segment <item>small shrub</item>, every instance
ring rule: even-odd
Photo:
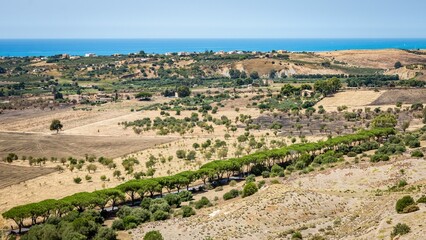
[[[191,200],[193,199],[193,195],[192,192],[184,190],[184,191],[179,192],[178,195],[180,198],[182,202],[192,201]]]
[[[112,225],[112,229],[117,230],[125,230],[124,221],[121,219],[117,219],[113,221]]]
[[[180,207],[181,201],[181,199],[179,195],[177,194],[168,194],[163,197],[171,207],[172,206]]]
[[[407,180],[402,179],[404,180],[400,180],[398,184],[398,188],[402,188],[406,186],[407,185],[409,184],[405,181]]]
[[[79,177],[77,177],[73,179],[74,183],[79,184],[81,183],[82,179]]]
[[[347,155],[349,157],[356,157],[357,155],[357,153],[353,152],[348,152]]]
[[[385,154],[374,154],[376,155],[372,155],[370,158],[370,161],[373,162],[387,161],[389,160],[389,156]]]
[[[252,195],[258,191],[258,189],[255,183],[254,182],[250,182],[246,184],[243,189],[242,197],[246,197]]]
[[[246,183],[255,182],[255,175],[251,174],[250,175],[246,177]]]
[[[298,232],[294,232],[292,235],[291,239],[302,239],[302,234],[301,233],[297,231]]]
[[[233,189],[223,195],[223,199],[226,200],[227,200],[238,197],[239,195],[239,191],[235,189]]]
[[[409,226],[405,224],[398,223],[396,226],[395,225],[391,234],[391,236],[392,238],[399,235],[404,235],[410,232],[411,230]]]
[[[150,231],[146,233],[143,239],[144,240],[164,240],[164,239],[159,231],[153,230],[155,231]]]
[[[230,186],[232,187],[236,186],[237,182],[235,180],[231,180],[229,183]]]
[[[169,213],[161,210],[158,210],[154,212],[152,216],[153,220],[156,221],[165,220],[169,218]]]
[[[280,184],[280,181],[277,179],[272,179],[270,182],[270,184]]]
[[[198,209],[202,208],[206,206],[211,206],[211,203],[208,198],[207,198],[203,196],[199,201],[195,202],[195,208]]]
[[[127,216],[129,216],[132,212],[132,208],[128,206],[126,206],[126,205],[122,207],[118,210],[117,215],[118,217],[122,219],[126,217]]]
[[[182,217],[184,218],[189,217],[196,214],[195,211],[192,207],[188,206],[184,206],[180,209],[182,209]]]
[[[263,187],[266,183],[265,180],[262,180],[258,182],[258,187],[259,189]]]
[[[408,206],[415,204],[414,199],[410,196],[407,195],[397,201],[396,206],[396,211],[399,213],[403,213],[404,209]]]
[[[146,197],[141,201],[141,205],[140,206],[145,209],[149,210],[152,200],[151,198],[147,197]]]
[[[263,171],[262,173],[262,177],[265,178],[269,178],[270,176],[270,172],[268,171]]]
[[[414,157],[419,158],[424,157],[424,156],[423,152],[419,150],[416,150],[411,153],[411,157]]]

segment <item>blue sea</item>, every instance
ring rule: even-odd
[[[356,49],[385,49],[389,48],[408,49],[426,49],[426,39],[0,39],[0,56],[48,56],[65,53],[72,55],[83,55],[87,53],[94,53],[98,55],[110,55],[118,53],[125,54],[138,52],[142,50],[148,53],[187,52],[203,52],[207,50],[218,51],[222,50],[227,51],[235,50],[256,51],[286,50],[291,51],[309,51],[313,52]]]

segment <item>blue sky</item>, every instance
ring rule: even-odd
[[[142,0],[0,0],[0,38],[426,38],[426,0],[281,0],[158,0],[154,1]]]

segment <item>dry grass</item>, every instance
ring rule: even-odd
[[[324,98],[315,105],[318,106],[322,105],[326,111],[336,111],[337,107],[345,105],[349,108],[362,108],[365,106],[369,105],[377,99],[383,94],[387,91],[382,91],[378,92],[367,90],[359,90],[357,91],[346,91],[337,93],[333,96]]]
[[[215,206],[198,211],[196,216],[184,219],[177,218],[161,222],[147,223],[132,231],[133,239],[140,239],[145,232],[155,229],[160,231],[166,239],[205,239],[208,235],[214,239],[289,239],[292,234],[283,234],[289,230],[298,230],[302,232],[303,237],[309,239],[316,234],[324,236],[328,239],[388,239],[393,226],[399,221],[409,222],[412,232],[403,239],[421,239],[425,232],[421,222],[426,220],[426,206],[420,205],[421,211],[401,216],[395,212],[394,207],[396,200],[406,193],[394,193],[375,196],[376,189],[385,189],[402,178],[410,179],[409,185],[424,184],[424,174],[426,170],[426,163],[423,159],[417,160],[403,158],[380,164],[360,163],[349,166],[341,165],[337,167],[315,172],[305,175],[294,174],[280,180],[283,184],[269,184],[268,178],[266,186],[254,195],[246,198],[239,198],[227,201],[219,200]],[[211,200],[216,196],[220,198],[230,187],[228,186],[221,192],[209,191],[206,196]],[[417,198],[422,192],[412,192],[411,195]],[[394,219],[391,225],[385,223],[389,218]],[[400,169],[405,169],[405,175],[401,176]],[[241,188],[242,182],[233,188]]]
[[[383,50],[355,50],[339,51],[319,53],[319,55],[328,59],[332,60],[336,60],[347,63],[352,66],[358,66],[374,68],[389,69],[393,69],[395,62],[400,61],[403,65],[419,63],[426,63],[426,55],[419,55],[407,52],[402,50],[390,49]]]

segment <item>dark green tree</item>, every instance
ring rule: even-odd
[[[190,89],[188,88],[190,87],[184,86],[179,86],[176,91],[178,94],[178,96],[182,98],[185,97],[189,96],[191,93]]]
[[[61,122],[59,121],[61,120],[55,119],[53,120],[52,121],[50,126],[50,130],[53,131],[57,131],[57,134],[61,129],[62,131],[63,126]]]

